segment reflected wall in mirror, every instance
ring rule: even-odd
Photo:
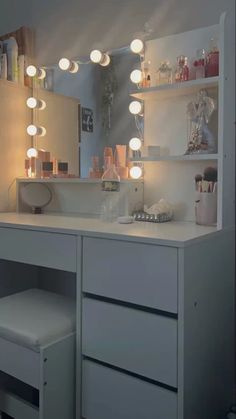
[[[110,65],[106,67],[92,63],[87,60],[87,64],[80,64],[78,73],[72,74],[69,72],[63,71],[56,65],[51,69],[47,70],[49,78],[53,78],[48,87],[53,89],[53,93],[65,98],[65,113],[63,110],[63,105],[61,102],[61,109],[56,116],[58,121],[64,120],[65,124],[69,123],[68,130],[71,133],[72,116],[69,117],[67,108],[68,98],[72,98],[79,103],[78,123],[79,131],[77,139],[80,144],[80,152],[78,151],[80,171],[80,176],[84,178],[89,177],[90,168],[92,167],[92,156],[99,156],[99,165],[102,170],[103,166],[103,154],[105,146],[111,146],[115,151],[115,145],[118,144],[128,145],[130,139],[135,136],[140,135],[140,123],[142,131],[142,118],[137,125],[134,117],[129,111],[129,105],[131,101],[129,94],[134,85],[130,80],[130,73],[135,68],[140,68],[140,59],[138,55],[132,54],[128,48],[123,48],[109,53],[111,60]],[[45,124],[45,115],[40,111],[36,111],[39,125]],[[47,116],[47,121],[50,125],[50,116]],[[65,158],[65,156],[58,156],[58,158]],[[75,150],[73,146],[73,154]]]

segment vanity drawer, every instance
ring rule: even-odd
[[[83,418],[88,419],[177,419],[177,394],[173,392],[125,374],[86,360],[83,363],[83,377],[82,414]]]
[[[71,272],[76,272],[76,238],[73,236],[61,234],[36,231],[10,228],[0,228],[0,258],[3,259],[25,263],[39,266],[48,267]]]
[[[129,302],[170,312],[177,313],[177,249],[169,247],[141,244],[120,241],[95,238],[84,238],[83,245],[83,291],[115,299]]]
[[[177,386],[177,320],[175,319],[126,307],[92,299],[86,298],[83,301],[82,347],[82,351],[84,355],[154,380],[176,388]]]

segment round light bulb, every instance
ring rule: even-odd
[[[27,128],[27,131],[28,135],[33,136],[35,136],[37,133],[37,128],[36,126],[32,124],[33,125],[29,125]]]
[[[36,108],[41,110],[46,108],[46,103],[42,100],[37,99],[33,97],[29,97],[26,102],[28,107],[31,109],[36,109]]]
[[[44,136],[46,133],[46,129],[43,127],[36,126],[32,124],[27,127],[27,131],[28,135],[33,136],[37,135],[40,136]]]
[[[29,97],[26,102],[28,107],[32,109],[33,109],[37,107],[37,99],[33,97]]]
[[[144,50],[144,45],[143,41],[139,39],[136,39],[131,42],[130,47],[131,51],[136,54],[141,54]]]
[[[130,174],[131,178],[135,179],[139,179],[142,175],[142,169],[138,166],[133,166],[130,170]]]
[[[130,149],[134,151],[138,151],[141,148],[142,144],[141,140],[139,138],[135,137],[133,138],[129,141],[129,145]]]
[[[29,148],[27,151],[27,157],[30,158],[35,157],[35,159],[38,155],[38,152],[35,148],[31,147],[33,148]]]
[[[102,66],[104,67],[109,65],[111,60],[109,55],[107,54],[103,54],[103,57],[101,63],[100,61],[101,66]]]
[[[135,69],[137,70],[133,70],[130,75],[130,78],[133,83],[137,84],[141,82],[142,80],[142,74],[141,70]]]
[[[34,65],[30,65],[26,68],[26,72],[29,77],[35,77],[37,73],[37,69]]]
[[[101,51],[97,50],[93,50],[90,55],[90,58],[93,63],[100,63],[102,61],[103,57],[103,55]]]
[[[143,107],[142,103],[138,101],[132,101],[129,106],[129,110],[131,114],[135,115],[139,115],[138,114],[142,113]]]
[[[43,80],[45,77],[46,79],[46,72],[44,68],[39,68],[41,69],[38,69],[37,73],[38,79]]]
[[[69,59],[65,58],[61,58],[58,64],[60,69],[64,71],[68,71],[70,69],[71,63]]]

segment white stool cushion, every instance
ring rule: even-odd
[[[40,347],[48,344],[70,333],[75,331],[75,302],[69,298],[53,293],[38,289],[31,289],[26,291],[11,295],[0,299],[0,337],[29,348],[39,353]]]

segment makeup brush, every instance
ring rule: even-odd
[[[217,182],[217,168],[213,167],[207,167],[204,171],[203,181],[204,180],[210,182]]]

